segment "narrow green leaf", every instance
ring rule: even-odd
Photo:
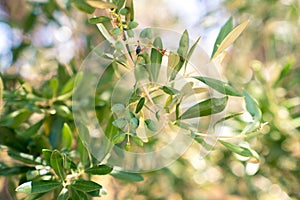
[[[104,16],[100,16],[98,17],[93,17],[88,19],[88,22],[91,24],[95,24],[107,22],[111,21],[112,19],[108,17]]]
[[[204,139],[199,136],[195,136],[194,139],[196,141],[200,144],[203,145],[201,146],[207,150],[209,150],[213,148],[213,146],[208,144],[204,141]]]
[[[76,76],[73,77],[69,79],[63,87],[60,92],[60,95],[65,95],[69,93],[72,93],[74,86],[76,80],[77,83],[81,82],[83,75],[83,73],[77,73]]]
[[[189,51],[187,55],[185,61],[186,59],[185,64],[185,69],[187,67],[188,61],[189,61],[191,57],[199,42],[201,38],[202,37],[198,37],[198,38]]]
[[[112,141],[115,145],[116,144],[123,142],[125,140],[126,134],[121,132],[119,132],[113,137]]]
[[[16,175],[23,174],[30,170],[33,170],[34,168],[26,166],[14,166],[12,167],[6,167],[0,168],[0,176],[7,176]]]
[[[106,165],[97,165],[99,166],[95,166],[91,168],[85,170],[85,174],[86,173],[94,175],[105,175],[110,173],[113,169],[113,168]]]
[[[218,120],[214,125],[214,127],[218,124],[224,121],[234,118],[243,114],[242,112],[238,113],[234,113],[225,117]]]
[[[178,54],[171,51],[168,57],[168,62],[167,77],[169,78],[171,75],[176,66],[179,64],[180,60],[180,56]]]
[[[244,90],[243,93],[245,98],[246,104],[246,108],[247,110],[251,115],[255,121],[261,121],[262,115],[260,108],[259,109],[258,105],[254,99],[250,96],[246,90]]]
[[[259,160],[259,158],[258,154],[254,151],[250,149],[230,143],[220,140],[219,141],[220,143],[224,145],[227,149],[239,155],[247,157],[254,158],[258,160]]]
[[[44,158],[49,165],[50,165],[51,156],[52,154],[52,150],[46,149],[42,149],[42,151]]]
[[[180,115],[180,103],[177,103],[176,106],[175,115],[176,113],[176,120],[178,120]]]
[[[75,189],[71,187],[72,196],[72,200],[88,200],[88,198],[85,192],[80,191]]]
[[[214,46],[213,51],[211,57],[212,59],[214,55],[218,48],[221,43],[225,38],[232,30],[233,28],[232,17],[230,17],[222,27],[216,40]]]
[[[72,132],[68,124],[66,123],[64,123],[62,130],[62,143],[61,141],[62,148],[70,149],[72,145],[72,143],[73,137]]]
[[[59,185],[60,187],[61,183],[57,181],[38,181],[34,182],[30,181],[28,182],[26,182],[17,187],[16,190],[17,192],[21,192],[27,194],[38,193],[42,193],[50,191],[56,189]]]
[[[226,49],[231,45],[233,44],[233,43],[239,36],[244,30],[248,24],[249,22],[249,20],[247,20],[237,26],[226,36],[218,47],[217,51],[214,54],[212,58],[212,59],[216,57],[222,52]]]
[[[68,200],[70,196],[69,192],[67,188],[63,188],[59,194],[57,198],[57,200]]]
[[[5,125],[11,128],[15,129],[19,127],[23,122],[29,119],[29,118],[32,114],[32,112],[26,109],[19,109],[21,110],[12,111],[14,112],[10,113],[2,118],[0,121],[1,122]]]
[[[179,47],[177,51],[178,55],[184,59],[188,58],[187,57],[187,55],[189,47],[189,37],[188,32],[189,31],[185,30],[182,35],[179,43]]]
[[[33,155],[20,152],[12,151],[13,150],[8,150],[8,152],[7,152],[10,157],[20,161],[27,164],[33,164],[38,165],[42,164],[42,161],[40,157],[35,158]]]
[[[163,86],[159,89],[162,89],[166,94],[173,95],[181,93],[180,92],[180,91],[174,88],[166,86]]]
[[[156,37],[153,43],[154,48],[151,49],[151,66],[150,70],[152,74],[153,80],[155,82],[156,82],[159,76],[161,65],[163,55],[162,54],[159,50],[162,50],[163,48],[162,39],[160,37]]]
[[[212,98],[202,101],[187,109],[179,118],[180,119],[187,119],[199,117],[206,116],[218,113],[224,110],[226,106],[228,98],[226,95],[225,97],[221,98]]]
[[[50,160],[50,165],[51,167],[55,172],[58,177],[60,177],[60,179],[64,180],[65,176],[65,172],[63,167],[64,163],[63,157],[58,150],[54,150],[52,153]]]
[[[49,82],[50,88],[52,89],[52,93],[53,97],[56,97],[58,89],[59,84],[59,80],[56,78],[52,78]]]
[[[79,146],[77,146],[80,157],[80,160],[83,166],[89,166],[90,162],[89,155],[89,153],[85,146],[80,138],[79,137],[78,145]]]
[[[93,182],[94,181],[82,180],[76,180],[71,183],[71,187],[75,189],[76,190],[84,192],[89,192],[97,190],[99,190],[103,187],[97,183]]]
[[[137,182],[142,181],[144,180],[142,176],[140,174],[134,173],[124,172],[118,171],[120,172],[114,172],[110,174],[112,176],[116,178],[121,179],[128,181],[132,181]]]
[[[69,155],[68,155],[65,153],[62,154],[62,155],[64,158],[64,168],[70,170],[68,169],[72,169],[76,170],[77,169],[77,165],[73,162]]]
[[[139,101],[136,107],[135,113],[141,112],[139,111],[143,108],[145,101],[145,97],[142,97]]]
[[[187,30],[185,30],[181,37],[179,44],[179,47],[177,51],[178,54],[180,59],[179,60],[179,61],[171,73],[170,80],[171,81],[173,81],[177,75],[178,73],[181,69],[184,63],[186,58],[187,58],[187,55],[189,47],[189,36]]]
[[[21,135],[23,138],[28,139],[38,133],[38,131],[42,125],[44,121],[44,119],[41,120],[35,124],[31,126],[26,130]]]
[[[197,77],[192,77],[200,81],[214,89],[219,92],[223,94],[224,94],[232,96],[237,96],[239,97],[243,95],[238,91],[238,90],[226,83],[219,80],[207,77],[195,76]]]
[[[95,8],[94,8],[88,4],[83,0],[72,0],[70,1],[71,5],[80,10],[86,13],[91,14],[95,11]]]
[[[286,75],[290,72],[294,65],[295,61],[293,59],[289,59],[283,66],[283,68],[282,68],[280,73],[274,85],[278,85],[283,78],[287,76]],[[0,111],[1,113],[1,108]]]
[[[96,190],[91,192],[87,192],[86,194],[92,197],[101,197],[102,195],[102,191],[103,191],[101,188],[100,190]]]
[[[134,4],[133,0],[126,0],[125,7],[129,11],[125,18],[127,23],[130,21],[133,21],[134,19]]]

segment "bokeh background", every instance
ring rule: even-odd
[[[219,70],[227,81],[239,88],[246,88],[257,100],[263,112],[263,121],[268,122],[259,133],[245,141],[261,155],[260,164],[247,163],[241,158],[230,153],[221,147],[217,148],[204,158],[200,157],[198,148],[192,148],[180,159],[164,169],[145,174],[145,181],[138,183],[124,182],[106,176],[96,180],[106,188],[108,194],[101,198],[106,200],[121,199],[143,200],[150,199],[161,200],[165,199],[176,200],[211,200],[220,199],[241,200],[248,199],[271,200],[300,199],[300,79],[300,34],[300,0],[294,0],[181,0],[177,1],[169,0],[135,0],[136,20],[140,28],[147,27],[162,27],[180,32],[188,29],[192,39],[202,35],[201,44],[210,55],[220,28],[230,16],[233,16],[234,24],[238,24],[249,19],[250,23],[242,35],[228,51]],[[6,78],[13,80],[18,77],[22,77],[36,87],[55,75],[58,66],[64,66],[70,74],[76,69],[87,55],[102,39],[96,26],[87,23],[88,16],[73,8],[68,6],[68,0],[0,0],[0,70]],[[0,199],[14,199],[9,194],[12,189],[6,179],[0,177]],[[237,119],[230,122],[229,127],[238,130],[246,123],[242,120]]]

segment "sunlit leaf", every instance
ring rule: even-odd
[[[170,81],[174,80],[178,73],[181,69],[184,63],[187,56],[188,51],[189,47],[189,36],[187,30],[185,30],[181,37],[179,44],[179,48],[178,48],[177,52],[179,56],[179,61],[175,67],[172,71],[170,77]]]
[[[257,153],[249,148],[248,148],[234,144],[230,143],[220,140],[219,141],[220,143],[224,145],[227,149],[237,154],[245,157],[254,158],[258,160],[259,160],[259,157]]]
[[[218,124],[227,120],[234,118],[243,114],[244,113],[234,113],[218,120],[214,125],[214,127]]]
[[[218,48],[221,43],[225,38],[232,30],[233,27],[232,18],[231,16],[227,21],[222,27],[216,40],[214,46],[213,51],[211,57],[212,59],[214,56],[214,55],[216,52]]]
[[[46,149],[42,149],[42,151],[44,158],[49,165],[50,165],[50,161],[52,153],[52,150]]]
[[[50,160],[50,164],[51,168],[55,171],[56,175],[59,177],[63,180],[64,179],[66,175],[63,167],[64,164],[63,157],[60,153],[60,152],[56,150],[55,149],[52,153]]]
[[[239,36],[244,30],[248,24],[250,22],[247,20],[236,27],[227,35],[218,47],[217,51],[215,53],[212,58],[218,57],[217,56],[231,45]]]
[[[32,182],[34,181],[28,181],[30,182],[26,182],[17,187],[16,190],[17,192],[21,192],[26,194],[39,193],[47,192],[56,189],[60,184],[61,186],[61,183],[57,181],[38,181]]]
[[[153,80],[155,82],[156,82],[159,76],[161,65],[163,55],[162,54],[159,50],[162,50],[163,48],[163,46],[162,41],[160,37],[156,37],[153,43],[154,48],[151,49],[151,66],[150,70],[152,74]]]
[[[117,6],[116,5],[105,1],[97,0],[87,0],[86,2],[91,6],[95,8],[104,9],[117,8]]]
[[[200,102],[187,109],[179,118],[182,119],[187,119],[205,116],[211,115],[217,113],[218,113],[224,110],[226,106],[228,98],[226,95],[225,97],[221,98],[211,98]]]
[[[238,90],[226,83],[219,80],[207,77],[202,77],[198,76],[196,77],[192,77],[202,82],[210,87],[223,94],[225,94],[231,96],[242,96],[242,95]]]
[[[170,77],[172,72],[179,63],[180,59],[180,57],[177,53],[171,52],[170,53],[168,57],[168,67],[167,71],[168,77]]]
[[[250,96],[246,90],[244,90],[243,93],[245,98],[246,104],[246,108],[247,110],[251,115],[255,121],[261,121],[262,115],[260,108],[259,109],[258,105],[254,99]]]
[[[91,168],[86,169],[85,172],[86,173],[94,175],[105,175],[110,173],[113,169],[113,168],[106,165],[97,165],[99,166],[95,166]]]
[[[104,16],[101,16],[97,17],[93,17],[88,19],[88,22],[91,24],[95,24],[107,22],[113,20],[111,18]]]
[[[52,94],[54,98],[57,94],[59,84],[59,80],[56,78],[52,78],[49,82],[49,84],[52,90]]]
[[[143,181],[144,179],[140,174],[134,173],[124,172],[118,171],[120,172],[114,172],[109,175],[111,175],[116,178],[128,181],[132,181],[136,182]]]
[[[178,55],[181,57],[183,57],[183,59],[186,59],[189,47],[189,37],[188,32],[189,31],[185,30],[182,35],[179,43],[179,47],[177,51]]]
[[[92,181],[84,180],[76,180],[71,183],[71,187],[77,190],[84,192],[90,192],[92,191],[99,190],[103,187],[101,185]]]
[[[188,63],[188,61],[189,61],[191,57],[199,42],[201,38],[202,37],[198,37],[198,38],[191,48],[190,49],[187,55],[185,61],[186,59],[185,66],[186,67]]]
[[[70,149],[72,145],[72,143],[73,137],[72,132],[68,124],[66,123],[64,123],[62,130],[62,140],[61,144],[62,148]]]
[[[214,147],[206,142],[205,141],[204,139],[199,136],[195,136],[194,139],[196,141],[200,144],[203,146],[201,147],[203,147],[207,150],[209,150],[213,148]]]

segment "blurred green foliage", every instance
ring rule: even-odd
[[[74,81],[78,77],[77,70],[82,60],[101,38],[108,38],[103,32],[101,37],[95,26],[89,24],[101,23],[106,24],[112,20],[107,17],[88,18],[71,6],[88,13],[93,13],[95,9],[84,1],[80,0],[66,1],[22,1],[3,1],[1,5],[6,17],[1,21],[10,27],[14,42],[9,52],[11,53],[10,68],[1,76],[0,83],[0,131],[1,151],[0,175],[9,176],[2,179],[3,185],[0,196],[6,199],[40,199],[47,191],[54,191],[44,199],[68,199],[71,193],[72,199],[84,199],[105,194],[102,186],[91,179],[92,175],[102,175],[109,174],[122,180],[118,181],[109,177],[102,178],[109,193],[104,199],[262,199],[299,199],[300,139],[299,130],[300,126],[299,61],[296,57],[299,53],[299,1],[276,1],[224,0],[221,6],[234,16],[233,19],[242,22],[249,19],[250,23],[243,35],[229,52],[224,61],[224,73],[231,84],[201,77],[194,77],[217,91],[236,96],[242,95],[233,86],[246,88],[251,95],[244,91],[248,111],[253,118],[267,123],[257,132],[250,133],[240,146],[224,142],[203,159],[199,154],[198,145],[194,146],[181,158],[170,166],[158,171],[144,174],[143,182],[133,183],[128,181],[143,181],[140,175],[113,171],[112,167],[100,164],[89,153],[80,139],[73,121],[71,99]],[[118,27],[112,30],[113,35],[120,35],[125,27],[129,37],[138,24],[134,20],[132,1],[113,1],[113,3],[101,3],[94,6],[98,8],[107,8],[116,7],[127,23],[124,27],[121,21],[116,21]],[[245,124],[249,132],[258,126],[249,122],[237,114],[224,119],[226,128],[233,132],[241,133]],[[230,19],[217,39],[213,53],[232,29],[232,19]],[[188,37],[185,31],[181,40],[177,56],[189,57],[188,47],[184,44]],[[160,52],[153,47],[149,63],[155,61],[161,62]],[[165,86],[160,89],[170,96],[179,94],[175,88]],[[138,114],[144,105],[145,98],[138,98],[134,112]],[[170,80],[174,79],[177,73],[184,65],[181,59],[171,74]],[[147,28],[140,34],[144,37],[152,37]],[[200,136],[194,139],[203,146],[207,145]],[[163,49],[158,38],[153,46]],[[115,137],[116,143],[122,142],[125,138],[121,137]],[[144,124],[155,129],[154,125],[149,120]],[[31,195],[27,198],[20,193],[16,194],[15,189],[20,192]],[[157,69],[150,73],[157,79]],[[189,114],[197,115],[197,109],[193,109]],[[261,107],[262,113],[256,110],[257,104]],[[134,140],[137,145],[142,145],[142,141]],[[258,164],[256,152],[261,156]],[[106,78],[110,79],[113,74],[109,73]],[[146,60],[146,54],[139,55]],[[98,112],[109,110],[102,108]],[[99,121],[104,120],[99,114]],[[256,151],[249,150],[249,145]],[[66,35],[61,39],[59,35]]]

